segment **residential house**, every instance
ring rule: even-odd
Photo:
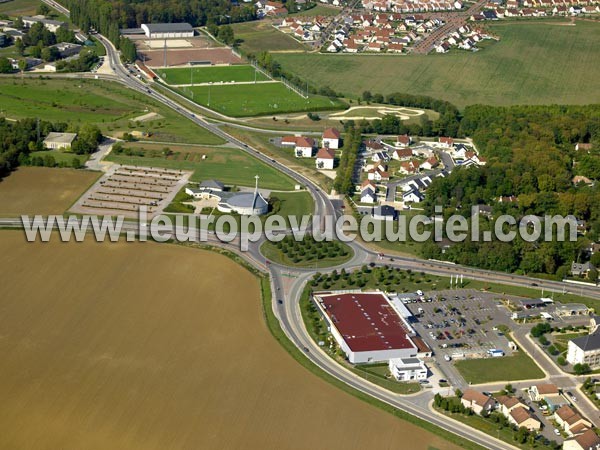
[[[395,219],[397,214],[395,209],[391,206],[387,205],[382,205],[373,207],[372,216],[375,220],[379,220],[390,221]]]
[[[453,138],[449,137],[440,137],[439,140],[439,144],[441,147],[448,148],[453,148],[454,146],[454,142]]]
[[[402,201],[405,203],[418,203],[422,202],[425,198],[423,194],[419,191],[416,189],[412,189],[408,191],[407,191],[402,194]]]
[[[365,143],[365,147],[367,151],[372,152],[377,152],[383,150],[383,145],[379,142],[375,140],[367,140]]]
[[[523,408],[528,409],[527,405],[520,399],[516,397],[503,395],[496,398],[500,412],[506,417],[508,417],[511,411],[519,407]]]
[[[407,134],[397,136],[395,146],[403,148],[408,147],[411,145],[412,141],[411,137]]]
[[[420,164],[420,169],[425,170],[431,170],[433,169],[439,165],[439,161],[434,157],[431,157],[427,159],[427,160]]]
[[[369,170],[368,173],[368,180],[380,182],[381,181],[386,181],[390,180],[389,173],[380,166],[378,168],[374,168]]]
[[[571,439],[568,439],[563,442],[562,450],[600,450],[600,437],[592,430],[587,430],[581,434]]]
[[[402,160],[406,160],[412,158],[413,154],[412,150],[409,148],[401,148],[399,149],[395,149],[392,153],[392,159],[402,161]]]
[[[419,168],[419,164],[418,160],[411,160],[409,161],[404,161],[402,162],[400,167],[399,172],[403,174],[413,174],[417,172]]]
[[[511,410],[507,417],[509,422],[519,427],[524,427],[531,431],[540,430],[541,426],[541,422],[533,415],[530,412],[530,411],[522,406],[518,406]]]
[[[298,157],[305,157],[305,158],[313,156],[313,150],[315,146],[315,143],[313,139],[307,137],[301,136],[297,138],[295,149],[295,156]]]
[[[390,160],[390,158],[387,152],[384,151],[374,152],[371,158],[373,162],[386,162]]]
[[[564,430],[569,436],[582,433],[592,427],[591,423],[585,419],[568,405],[564,405],[555,411],[553,418]]]
[[[480,392],[473,389],[468,389],[463,392],[461,399],[461,403],[467,408],[471,408],[473,412],[479,415],[489,412],[494,409],[496,402],[494,398],[486,395]]]
[[[331,170],[334,168],[335,156],[335,151],[331,148],[324,147],[318,150],[316,157],[316,169]]]
[[[587,278],[589,274],[590,271],[595,269],[594,265],[590,263],[592,262],[580,263],[572,262],[570,273],[575,277],[582,277]]]
[[[322,139],[322,146],[327,148],[334,149],[340,149],[341,136],[340,132],[335,128],[328,128],[323,132]]]

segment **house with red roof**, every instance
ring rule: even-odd
[[[322,139],[322,146],[327,148],[334,149],[339,149],[341,145],[341,135],[339,131],[335,128],[328,128],[323,132]]]
[[[333,170],[335,161],[335,151],[331,148],[323,147],[317,152],[316,159],[316,168],[323,170]]]

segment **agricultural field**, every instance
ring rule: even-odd
[[[0,217],[14,217],[23,214],[31,215],[36,214],[62,214],[100,177],[100,172],[69,169],[61,169],[38,167],[22,167],[0,181]]]
[[[290,190],[294,188],[294,182],[290,178],[239,149],[225,147],[209,148],[195,146],[150,144],[144,143],[128,143],[122,152],[114,151],[107,156],[106,160],[122,164],[153,167],[161,167],[194,171],[190,181],[200,181],[210,179],[216,179],[226,184],[246,186],[254,186],[255,181],[254,177],[257,173],[260,177],[260,187],[265,189]]]
[[[187,68],[179,68],[157,69],[153,71],[166,83],[170,85],[178,85],[208,83],[231,82],[244,82],[265,81],[270,79],[250,65],[232,65],[230,66],[220,66],[200,67],[194,66]]]
[[[357,450],[367,448],[392,448],[411,435],[411,448],[449,450],[459,449],[441,438],[343,392],[299,365],[273,338],[264,323],[258,279],[226,257],[192,248],[167,244],[142,243],[99,244],[89,240],[79,244],[63,244],[57,240],[44,244],[27,244],[19,231],[0,231],[0,264],[3,268],[4,292],[0,299],[2,339],[0,343],[0,396],[4,399],[0,407],[0,448],[42,449],[49,448],[99,450],[118,448],[153,450],[191,448],[260,449],[304,448]]]
[[[257,53],[261,51],[280,52],[286,52],[290,51],[301,52],[305,50],[304,46],[293,38],[279,31],[273,27],[268,20],[261,20],[242,23],[232,24],[236,38],[241,40],[240,50],[245,53]]]
[[[522,380],[537,379],[544,378],[544,374],[541,370],[529,356],[522,351],[518,351],[514,356],[456,361],[455,367],[469,384],[477,384],[508,381],[507,382]]]
[[[184,119],[173,111],[165,108],[144,95],[125,88],[116,83],[94,80],[79,80],[51,79],[7,77],[0,79],[0,116],[15,119],[36,117],[44,120],[69,123],[76,125],[91,123],[98,125],[104,134],[115,135],[135,131],[152,133],[150,138],[155,141],[198,143],[211,145],[224,143],[222,139]],[[151,120],[138,120],[150,112],[157,112],[158,118]]]
[[[41,4],[41,0],[11,0],[7,2],[0,3],[0,15],[3,14],[13,17],[27,15],[31,15],[35,14],[37,7]]]
[[[479,52],[471,53],[458,51],[445,54],[415,55],[392,57],[384,55],[335,55],[282,53],[274,55],[286,71],[290,71],[320,87],[326,86],[355,98],[367,90],[376,93],[388,94],[394,92],[416,93],[450,101],[460,107],[475,103],[495,105],[524,104],[586,104],[600,101],[600,50],[597,45],[600,40],[600,28],[597,23],[576,20],[574,27],[564,20],[549,20],[541,22],[529,21],[511,22],[503,21],[485,26],[502,38],[499,42],[488,42]]]
[[[197,86],[182,88],[182,93],[197,103],[229,116],[240,117],[296,112],[343,109],[344,105],[341,101],[321,96],[310,96],[306,99],[290,89],[280,82],[230,85]]]

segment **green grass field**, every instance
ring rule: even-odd
[[[544,374],[541,370],[529,356],[522,351],[518,351],[514,356],[456,361],[455,366],[467,382],[473,384],[478,384],[496,382],[526,380],[543,378]]]
[[[385,94],[400,92],[426,95],[450,101],[460,107],[476,103],[496,105],[523,104],[586,104],[600,101],[600,48],[597,44],[600,40],[600,27],[598,23],[577,21],[575,26],[563,25],[568,22],[548,19],[541,22],[502,22],[486,25],[490,31],[502,37],[499,42],[487,42],[482,50],[476,53],[454,52],[447,54],[414,55],[393,57],[381,55],[330,55],[299,53],[284,53],[273,55],[285,70],[292,72],[320,87],[328,86],[349,96],[357,97],[365,90]]]
[[[234,65],[230,66],[222,66],[160,69],[154,70],[166,84],[174,85],[191,84],[196,84],[212,82],[244,82],[263,81],[270,79],[249,65]]]
[[[306,99],[287,88],[281,83],[258,83],[260,84],[197,86],[181,89],[185,95],[200,104],[232,117],[254,116],[287,112],[295,112],[342,109],[343,105],[340,101],[318,96],[310,96]]]
[[[283,33],[271,26],[269,21],[260,20],[256,21],[232,24],[236,38],[242,40],[240,48],[244,53],[256,53],[263,50],[276,51],[302,51],[306,49],[302,44],[290,36]]]
[[[239,149],[227,148],[206,148],[191,146],[167,146],[172,152],[169,156],[165,156],[163,152],[165,145],[156,145],[140,143],[127,144],[127,148],[142,152],[143,156],[129,156],[125,154],[109,154],[107,160],[123,164],[190,170],[194,171],[191,180],[196,181],[211,179],[216,179],[226,184],[246,186],[254,186],[255,181],[254,176],[258,174],[261,178],[259,182],[261,188],[281,190],[292,190],[295,183],[288,177]],[[206,158],[202,159],[203,154]]]
[[[144,95],[127,89],[118,84],[99,80],[36,79],[32,78],[7,77],[0,79],[0,115],[11,119],[34,118],[51,121],[78,124],[92,123],[98,125],[104,134],[119,135],[123,132],[146,131],[151,133],[150,138],[155,141],[195,143],[212,145],[223,144],[223,140],[202,128],[195,126],[189,121],[171,110],[166,108]],[[131,120],[152,111],[156,112],[163,118],[142,122],[136,122]]]
[[[0,3],[0,14],[5,14],[11,17],[26,15],[30,15],[35,14],[37,7],[41,4],[41,0],[12,0],[4,3]]]

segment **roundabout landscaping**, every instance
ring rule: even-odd
[[[260,249],[261,253],[269,260],[277,264],[294,267],[299,267],[324,268],[338,266],[350,260],[354,254],[353,250],[347,245],[337,241],[327,242],[318,242],[311,236],[306,236],[300,241],[296,241],[292,235],[289,235],[279,242],[265,242]]]

